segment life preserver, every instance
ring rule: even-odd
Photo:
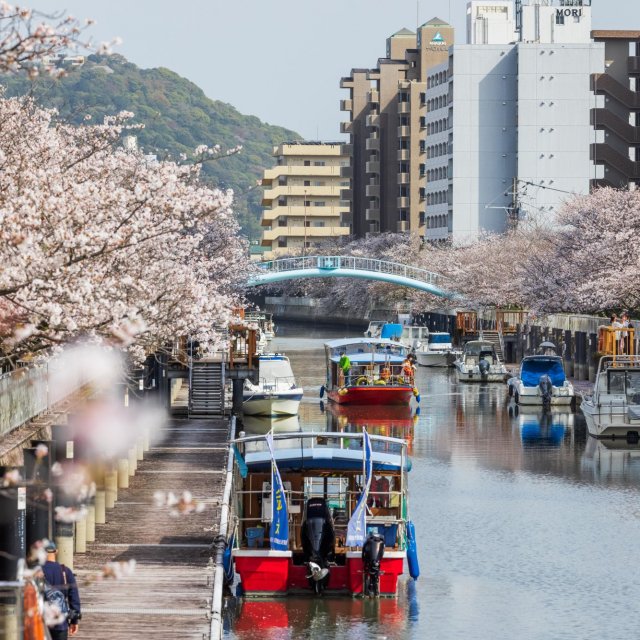
[[[338,394],[342,396],[348,393],[348,389],[343,387],[338,390]]]
[[[386,385],[386,380],[381,378],[380,379],[376,379],[374,382],[375,385]]]
[[[356,379],[356,385],[359,386],[365,386],[369,384],[369,379],[365,376],[360,376],[360,377]]]

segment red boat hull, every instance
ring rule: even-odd
[[[340,393],[337,388],[328,392],[329,399],[339,404],[368,405],[408,405],[414,394],[413,387],[405,386],[357,386],[345,387],[346,393]]]
[[[308,570],[305,565],[293,565],[292,556],[276,555],[266,550],[262,552],[257,551],[247,553],[243,550],[237,550],[234,554],[235,568],[240,577],[244,595],[248,597],[261,597],[286,596],[292,593],[314,593],[307,578]],[[363,578],[361,552],[347,552],[346,565],[331,567],[326,593],[353,595],[361,595],[363,590]],[[381,561],[381,573],[379,587],[380,595],[386,597],[396,596],[398,577],[403,574],[405,552],[389,550]]]

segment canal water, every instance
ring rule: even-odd
[[[420,580],[403,579],[398,599],[293,598],[271,601],[230,600],[225,637],[232,640],[311,639],[413,639],[570,640],[634,638],[640,636],[640,570],[640,447],[618,444],[614,449],[588,436],[581,414],[520,412],[510,403],[505,384],[459,384],[452,370],[418,368],[417,383],[422,395],[419,415],[400,422],[411,441],[410,511],[417,533],[421,571]],[[323,340],[358,335],[359,330],[311,329],[307,326],[282,325],[272,347],[287,354],[305,394],[299,417],[301,428],[323,428],[336,417],[318,399],[324,376]],[[370,429],[380,425],[372,408]],[[358,413],[353,419],[360,425],[368,419]]]

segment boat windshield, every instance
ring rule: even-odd
[[[636,404],[640,404],[640,371],[636,370],[629,370],[610,368],[607,372],[607,392],[610,394],[624,394],[630,403]]]
[[[470,342],[465,345],[464,350],[465,355],[477,357],[482,358],[487,356],[491,357],[495,357],[495,352],[494,347],[492,343],[484,342]]]
[[[533,358],[526,358],[522,361],[520,374],[521,380],[525,387],[536,387],[539,383],[541,375],[548,375],[553,385],[557,387],[562,386],[566,379],[562,361],[559,357],[535,357]]]

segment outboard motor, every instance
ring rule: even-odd
[[[487,376],[490,370],[490,363],[484,358],[480,360],[478,364],[479,370],[481,376]]]
[[[553,389],[553,385],[551,380],[548,375],[545,374],[541,376],[540,375],[539,384],[538,384],[543,403],[543,408],[548,409],[550,408]]]
[[[310,498],[306,503],[304,520],[302,524],[301,539],[304,555],[304,559],[308,566],[310,572],[307,577],[311,586],[317,594],[321,594],[329,582],[329,561],[333,555],[335,543],[335,533],[331,514],[324,498]]]
[[[384,550],[385,546],[383,537],[376,533],[370,533],[364,543],[362,550],[363,572],[364,576],[363,595],[374,596],[379,595],[379,578],[381,573],[380,569],[381,561],[384,555]]]

